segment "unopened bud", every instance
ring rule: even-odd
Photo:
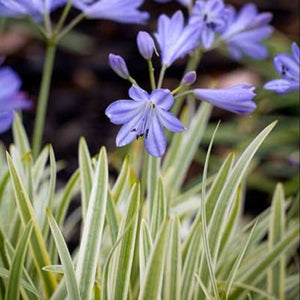
[[[193,85],[191,84],[195,83],[196,79],[197,79],[197,75],[195,71],[191,71],[187,73],[183,76],[183,77],[181,81],[181,85],[188,86]]]
[[[121,56],[112,54],[109,54],[109,64],[113,71],[121,77],[125,79],[127,79],[130,77],[128,69],[125,61]]]
[[[144,31],[140,31],[137,36],[137,44],[140,54],[146,59],[151,59],[155,50],[156,53],[156,50],[154,42],[152,38],[148,33]]]

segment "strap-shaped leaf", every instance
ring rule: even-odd
[[[41,231],[38,225],[31,202],[29,198],[19,175],[15,167],[9,154],[7,154],[7,159],[12,183],[16,202],[17,206],[23,225],[27,224],[31,219],[33,223],[33,231],[31,235],[30,244],[30,251],[34,259],[34,262],[38,273],[43,283],[45,292],[48,297],[52,294],[55,289],[57,283],[55,278],[53,274],[42,271],[43,266],[52,264],[50,260]]]
[[[81,242],[79,250],[76,271],[76,277],[79,284],[80,294],[83,299],[91,299],[92,292],[95,279],[97,264],[99,257],[101,241],[106,211],[108,188],[108,169],[106,152],[104,146],[100,152],[96,168],[95,177],[94,175],[92,189],[88,203],[87,211],[83,229]]]

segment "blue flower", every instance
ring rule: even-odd
[[[200,27],[201,31],[201,39],[203,47],[207,49],[211,47],[214,41],[215,35],[216,33],[221,31],[225,27],[226,23],[226,11],[225,6],[222,0],[214,0],[202,1],[202,0],[196,2],[192,11],[190,19],[190,24],[196,24]]]
[[[296,43],[293,43],[291,49],[292,51],[292,55],[286,54],[280,54],[274,57],[274,65],[277,72],[279,74],[284,78],[282,79],[277,79],[270,81],[264,85],[265,89],[276,91],[278,93],[285,93],[294,90],[300,90],[300,61],[299,63],[300,57],[299,48]]]
[[[111,53],[110,55],[109,53],[109,64],[110,66],[117,75],[124,79],[128,79],[130,76],[127,66],[126,62],[125,61],[121,56],[117,55]]]
[[[149,13],[139,11],[138,8],[143,4],[144,0],[101,0],[95,1],[79,0],[75,0],[74,5],[85,13],[88,18],[98,18],[107,19],[115,21],[122,23],[138,23],[142,24],[146,22],[149,17]]]
[[[160,15],[158,22],[158,30],[155,36],[158,42],[160,48],[162,64],[168,66],[170,66],[173,62],[179,58],[183,57],[196,48],[199,44],[199,27],[191,24],[184,26],[184,19],[183,15],[181,11],[178,11],[170,18],[165,15]]]
[[[188,6],[187,7],[191,4],[192,0],[175,0],[184,6]],[[155,0],[155,2],[164,3],[170,2],[173,0]]]
[[[256,104],[253,102],[253,98],[256,96],[254,92],[255,88],[251,85],[245,84],[236,85],[228,88],[222,89],[194,89],[193,91],[196,98],[202,100],[209,102],[215,106],[238,114],[245,114],[253,112],[256,108]]]
[[[144,31],[140,31],[137,36],[137,43],[140,54],[147,60],[152,58],[154,50],[156,52],[157,52],[156,49],[154,42],[152,38],[148,33]]]
[[[166,89],[158,89],[154,91],[149,95],[146,91],[136,86],[132,86],[129,91],[130,100],[118,100],[109,105],[104,113],[109,117],[111,122],[118,125],[123,125],[118,134],[116,140],[116,145],[119,147],[124,146],[130,143],[134,140],[144,136],[144,141],[147,152],[153,156],[160,157],[163,155],[166,149],[166,138],[163,130],[163,126],[169,130],[175,132],[182,132],[185,128],[180,121],[172,114],[169,111],[174,102],[174,98],[170,91]]]
[[[228,7],[227,12],[227,25],[222,34],[221,39],[226,43],[233,58],[239,60],[245,54],[253,58],[259,59],[263,59],[267,57],[268,53],[265,47],[260,43],[269,37],[273,33],[273,28],[269,24],[272,18],[272,13],[259,13],[256,6],[253,4],[246,4],[241,9],[238,14],[233,7]]]
[[[36,20],[40,21],[42,18],[42,16],[45,12],[48,13],[60,6],[64,5],[68,0],[50,0],[46,1],[42,0],[9,0],[11,1],[4,0],[0,0],[0,16],[18,16],[29,15]]]
[[[31,107],[31,102],[27,100],[24,94],[20,92],[21,82],[19,78],[13,70],[7,67],[2,67],[4,68],[0,68],[0,133],[1,133],[9,129],[14,119],[14,110],[25,109]]]

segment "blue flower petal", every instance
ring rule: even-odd
[[[11,126],[13,122],[14,118],[14,114],[11,110],[10,112],[0,112],[0,133],[2,133],[8,130]]]
[[[155,115],[154,115],[149,129],[146,134],[144,139],[145,147],[148,153],[152,155],[152,156],[159,157],[163,156],[164,153],[166,149],[166,140],[164,132],[161,125],[160,124],[157,116]]]
[[[167,89],[158,89],[154,91],[153,91],[150,96],[150,100],[156,105],[166,110],[168,110],[172,107],[174,102],[174,98],[171,92]]]
[[[144,90],[139,87],[135,86],[132,86],[129,90],[129,94],[130,98],[131,98],[136,101],[148,101],[149,99],[149,94]]]
[[[173,132],[181,132],[185,130],[185,128],[179,119],[172,114],[172,113],[159,109],[158,112],[158,117],[161,124],[169,130]]]

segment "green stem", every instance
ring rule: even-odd
[[[45,60],[44,65],[42,80],[40,90],[37,107],[37,112],[34,127],[33,138],[32,142],[33,148],[33,155],[35,159],[40,151],[41,147],[45,121],[46,112],[48,103],[50,87],[53,70],[55,55],[57,44],[55,39],[48,41],[48,43]]]
[[[154,70],[152,62],[152,60],[150,59],[147,60],[148,65],[150,80],[151,85],[151,89],[154,90],[156,89],[156,85],[155,81]]]
[[[74,1],[75,0],[69,0],[67,4],[65,6],[62,14],[56,26],[55,31],[57,34],[60,31],[65,22],[71,8]]]
[[[187,64],[184,74],[185,74],[191,71],[196,71],[199,65],[202,55],[201,48],[197,48],[194,52],[192,56],[190,58]],[[182,105],[182,101],[186,95],[190,93],[186,93],[188,88],[186,86],[182,88],[182,92],[181,94],[176,96],[176,100],[172,108],[172,113],[176,115],[177,115],[180,110]]]
[[[80,14],[69,23],[58,35],[57,39],[60,40],[62,38],[68,33],[79,23],[85,18],[85,13],[82,13]]]
[[[163,81],[167,67],[167,65],[163,65],[160,72],[158,83],[157,87],[159,90],[162,86]]]

